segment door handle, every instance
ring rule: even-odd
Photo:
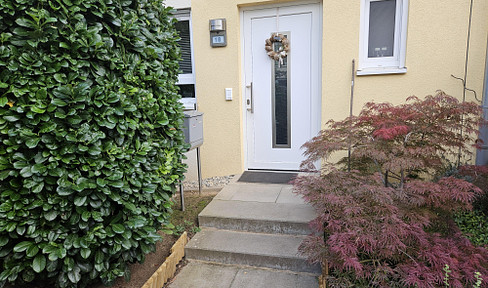
[[[246,88],[250,89],[249,97],[246,98],[246,107],[249,112],[254,113],[253,92],[253,86],[252,82],[248,85],[246,85]]]

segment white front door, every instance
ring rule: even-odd
[[[244,52],[245,114],[246,146],[247,169],[298,170],[301,162],[304,158],[301,146],[317,134],[320,128],[321,95],[321,24],[320,3],[299,5],[287,4],[291,6],[243,11]],[[283,63],[270,59],[265,48],[265,40],[270,38],[276,32],[283,34],[289,41],[289,52]]]

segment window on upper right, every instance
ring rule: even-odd
[[[359,53],[360,59],[357,74],[362,75],[387,74],[406,73],[405,63],[408,15],[408,0],[361,0],[360,49]]]

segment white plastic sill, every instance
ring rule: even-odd
[[[386,68],[364,68],[360,70],[357,70],[357,75],[359,76],[374,75],[393,74],[404,74],[407,72],[407,68],[399,68],[390,67]]]

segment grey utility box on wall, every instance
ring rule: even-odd
[[[203,144],[203,113],[196,111],[184,111],[184,117],[185,115],[184,123],[184,127],[183,129],[185,137],[185,142],[190,144],[190,150],[200,146]]]

